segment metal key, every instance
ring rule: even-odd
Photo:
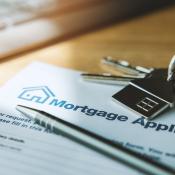
[[[135,79],[139,79],[141,77],[138,77],[131,75],[116,76],[111,74],[106,73],[100,74],[83,73],[82,73],[81,75],[84,80],[87,81],[98,83],[106,84],[117,85],[128,85],[129,82]]]
[[[108,57],[103,58],[102,61],[103,64],[110,66],[114,68],[119,71],[129,75],[142,76],[140,75],[145,76],[143,75],[151,73],[154,69],[152,68],[147,68],[139,66],[133,66],[128,62],[124,60],[118,60],[118,61],[113,59],[113,58],[108,56]]]

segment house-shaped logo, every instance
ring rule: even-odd
[[[32,101],[43,104],[44,103],[51,97],[54,97],[55,96],[51,90],[46,86],[38,86],[36,87],[31,87],[23,88],[22,92],[18,97],[18,98],[29,101]]]

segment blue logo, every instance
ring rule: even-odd
[[[24,100],[32,101],[43,104],[44,103],[51,97],[55,97],[55,96],[51,90],[46,86],[39,86],[35,87],[30,87],[24,88],[22,89],[22,93],[17,97]]]

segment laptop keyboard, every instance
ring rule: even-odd
[[[0,30],[2,30],[14,25],[20,24],[26,22],[40,17],[44,15],[46,15],[52,11],[56,10],[58,2],[58,0],[0,0]],[[63,0],[65,1],[67,0]]]

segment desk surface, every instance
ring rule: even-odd
[[[13,76],[20,70],[33,61],[37,60],[64,67],[71,68],[84,71],[99,72],[107,72],[100,64],[100,59],[104,56],[110,55],[116,58],[125,59],[131,62],[131,63],[145,66],[166,67],[173,54],[175,54],[175,6],[157,11],[144,16],[135,18],[131,20],[123,22],[98,30],[79,36],[73,38],[64,42],[58,43],[36,51],[18,56],[0,61],[0,86]]]

